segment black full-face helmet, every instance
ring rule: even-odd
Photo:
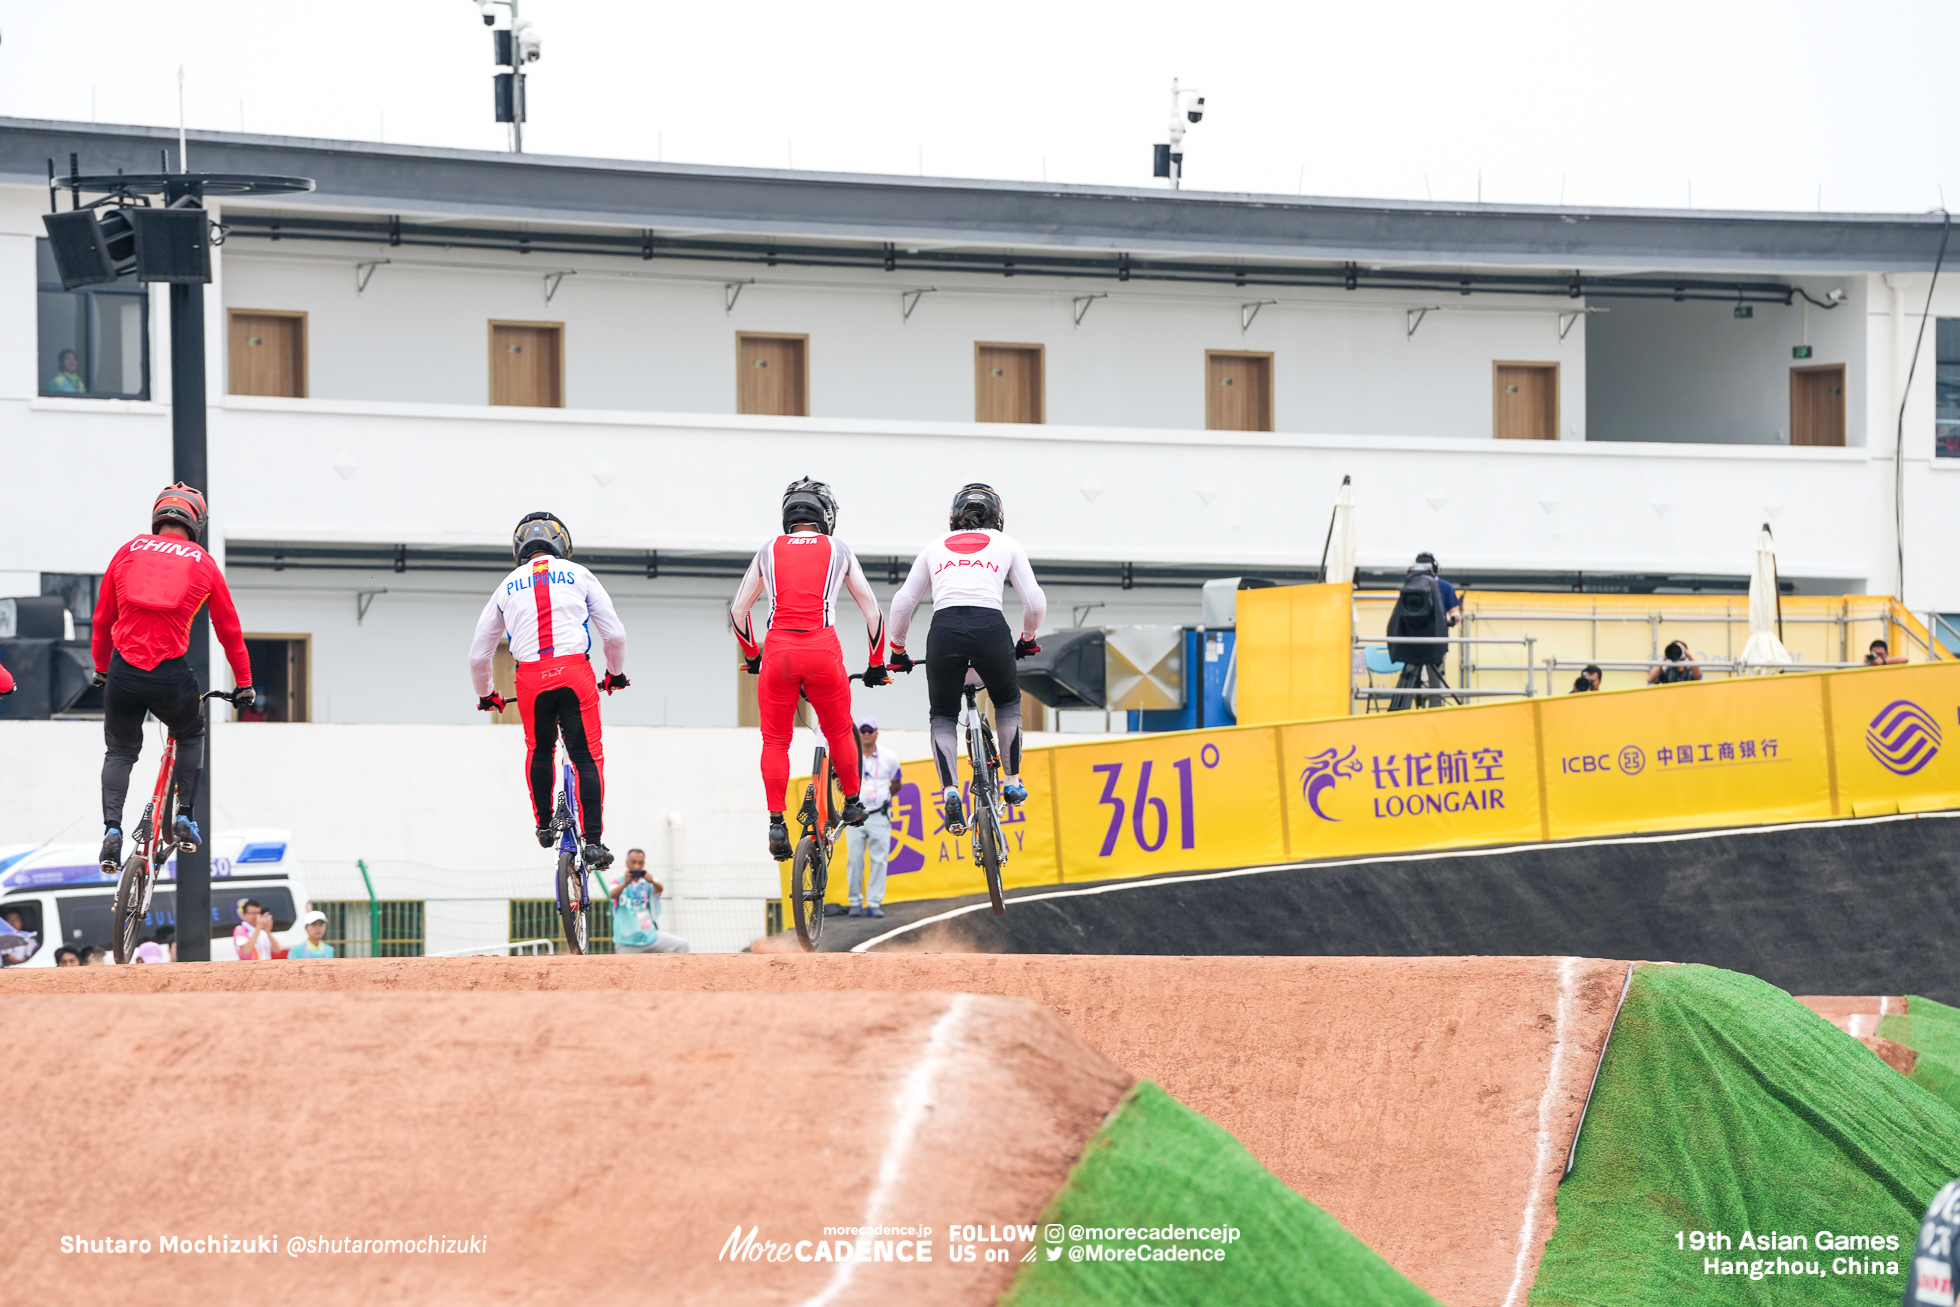
[[[956,493],[949,515],[950,529],[1004,529],[1004,505],[998,493],[985,483],[968,483]]]
[[[828,484],[805,477],[790,484],[785,491],[782,503],[782,526],[785,533],[790,532],[796,524],[803,523],[814,525],[825,535],[833,534],[838,511],[835,499]]]
[[[547,552],[560,559],[571,557],[573,547],[571,535],[565,525],[553,514],[541,511],[531,513],[522,518],[513,532],[513,553],[515,561],[520,564],[536,553]]]

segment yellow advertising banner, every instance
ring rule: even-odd
[[[888,902],[956,897],[987,892],[984,874],[974,857],[972,832],[955,838],[946,832],[934,763],[928,759],[902,763],[903,782],[892,803],[886,898]],[[1028,805],[1008,808],[1003,828],[1008,857],[1002,879],[1008,889],[1054,884],[1057,878],[1048,750],[1026,751],[1022,779],[1029,792]],[[826,891],[826,902],[848,904],[848,832],[836,840]],[[962,756],[958,763],[964,804],[972,812],[970,766]],[[810,778],[793,777],[787,792],[799,802]],[[787,904],[791,863],[778,866],[783,896]],[[792,844],[801,837],[792,809],[790,820]]]
[[[1133,735],[1109,742],[1059,746],[1048,750],[1053,765],[1054,807],[1061,828],[1061,879],[1070,881],[1249,865],[1276,860],[1285,846],[1273,728],[1260,727]]]
[[[1960,806],[1960,740],[1952,737],[1960,725],[1960,664],[1915,664],[1854,671],[1821,678],[1828,695],[1841,815],[1872,815],[1886,811],[1923,811]]]
[[[1551,699],[1542,702],[1542,742],[1551,838],[1824,818],[1832,815],[1830,767],[1819,676],[1795,675],[1673,685]]]
[[[1280,728],[1291,859],[1310,859],[1401,850],[1458,847],[1539,839],[1542,829],[1531,704],[1519,703],[1468,709],[1380,714],[1290,725]]]

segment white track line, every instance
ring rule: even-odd
[[[1519,1233],[1513,1280],[1502,1307],[1513,1307],[1526,1288],[1527,1266],[1536,1243],[1538,1217],[1551,1168],[1552,1140],[1552,1117],[1560,1096],[1569,1018],[1579,957],[1566,957],[1558,967],[1559,995],[1555,1039],[1544,1089],[1538,1106],[1538,1126],[1534,1162],[1528,1199]]]
[[[880,1163],[877,1179],[866,1201],[862,1226],[875,1226],[883,1221],[886,1207],[902,1176],[909,1151],[927,1111],[933,1106],[933,1081],[949,1055],[954,1030],[969,1006],[973,995],[957,994],[931,1028],[924,1053],[902,1081],[892,1101],[896,1120]],[[837,1263],[828,1284],[802,1307],[826,1307],[848,1288],[861,1261],[860,1257]],[[859,1238],[859,1250],[866,1246],[864,1235]]]
[[[1486,857],[1567,849],[1686,842],[1741,835],[1763,834],[1930,819],[1960,819],[1960,812],[1947,811],[1864,818],[1847,818],[1686,832],[1507,845],[1471,849],[1389,854],[1327,862],[1297,861],[1180,875],[1167,875],[1032,894],[1015,895],[1006,901],[1011,904],[1025,903],[1297,870],[1318,870],[1373,865]],[[992,909],[985,899],[906,924],[853,946],[851,952],[860,953],[924,927],[975,912]]]

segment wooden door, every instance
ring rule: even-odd
[[[1206,355],[1206,428],[1216,430],[1241,431],[1270,431],[1274,430],[1273,415],[1272,359],[1271,353],[1208,351]]]
[[[303,398],[307,395],[306,339],[306,316],[304,312],[232,310],[229,316],[229,388],[230,394]]]
[[[738,359],[737,398],[738,414],[808,417],[807,335],[789,335],[737,333]]]
[[[1500,439],[1556,440],[1558,436],[1559,408],[1559,367],[1558,363],[1510,362],[1494,362],[1494,435]]]
[[[493,690],[507,701],[507,707],[500,713],[485,714],[493,724],[522,725],[522,716],[516,700],[515,673],[515,661],[507,640],[499,643],[493,655]]]
[[[496,406],[564,407],[563,366],[563,325],[558,323],[490,322],[489,404]]]
[[[1791,368],[1791,445],[1796,446],[1823,446],[1842,447],[1845,443],[1845,366],[1839,364]]]
[[[1023,345],[976,343],[975,421],[1039,424],[1045,420],[1044,374],[1044,346]]]

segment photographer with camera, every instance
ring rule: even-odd
[[[610,895],[613,901],[613,939],[615,953],[626,954],[691,952],[686,939],[660,930],[658,924],[658,901],[664,893],[664,886],[647,875],[645,851],[634,847],[627,852],[625,862],[626,878],[611,888]]]
[[[1901,665],[1909,662],[1905,655],[1891,655],[1888,642],[1883,639],[1878,639],[1871,642],[1863,662],[1868,665]]]
[[[1387,626],[1389,658],[1403,665],[1396,689],[1448,689],[1442,671],[1450,645],[1441,641],[1461,618],[1461,604],[1455,588],[1439,576],[1433,554],[1422,552],[1408,571]],[[1397,694],[1390,699],[1389,712],[1436,706],[1444,696],[1437,694]]]
[[[1647,678],[1648,685],[1679,683],[1702,680],[1702,671],[1691,659],[1688,648],[1683,641],[1669,642],[1664,651],[1664,662],[1651,668]]]

